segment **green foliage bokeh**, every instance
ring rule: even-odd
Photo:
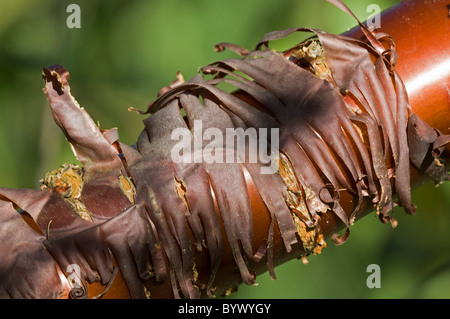
[[[215,44],[225,40],[252,49],[263,34],[272,30],[305,26],[340,34],[356,24],[354,20],[324,0],[305,1],[301,0],[237,0],[215,1],[208,0],[106,1],[19,0],[15,1],[0,0],[0,186],[16,188],[36,188],[45,173],[66,162],[76,162],[72,152],[62,133],[53,121],[42,88],[41,69],[47,65],[60,64],[70,71],[72,93],[78,101],[103,128],[118,127],[122,142],[134,144],[143,126],[142,117],[126,110],[131,106],[143,109],[155,98],[159,89],[174,80],[177,71],[181,71],[186,78],[193,76],[200,66],[234,55],[228,52],[218,54],[213,49]],[[321,256],[309,257],[309,266],[295,260],[276,268],[278,280],[272,282],[267,274],[258,277],[259,287],[242,286],[230,298],[450,298],[450,241],[448,235],[450,228],[450,188],[448,184],[437,188],[429,184],[413,192],[413,200],[418,206],[417,216],[407,216],[401,209],[397,209],[398,227],[394,230],[388,225],[382,225],[374,215],[367,216],[353,226],[349,241],[342,246],[334,246],[330,241]],[[384,9],[394,5],[399,0],[348,0],[347,4],[362,21],[370,14],[365,9],[374,2]],[[81,9],[81,29],[69,29],[65,23],[69,13],[65,10],[70,3],[77,3]],[[381,268],[381,288],[369,289],[366,284],[368,264],[378,264]]]

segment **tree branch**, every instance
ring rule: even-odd
[[[364,44],[314,30],[318,38],[283,52],[283,57],[265,48],[269,42],[297,31],[293,29],[268,34],[253,52],[223,42],[217,50],[228,48],[242,55],[243,59],[226,60],[202,69],[203,73],[216,76],[208,81],[198,76],[184,83],[180,79],[163,90],[147,112],[153,114],[144,121],[145,129],[139,138],[136,149],[119,142],[116,130],[100,130],[70,94],[67,71],[58,65],[44,68],[45,91],[55,120],[65,133],[83,167],[67,165],[46,175],[41,191],[0,189],[0,208],[3,224],[10,228],[2,236],[14,235],[11,246],[23,244],[27,249],[19,256],[14,249],[2,248],[2,254],[11,257],[0,262],[2,271],[17,263],[30,271],[32,258],[39,258],[47,272],[46,283],[28,287],[18,280],[22,267],[12,269],[9,277],[0,277],[0,296],[21,297],[57,296],[62,284],[63,296],[118,298],[137,297],[168,298],[226,294],[242,281],[252,285],[255,275],[269,270],[274,277],[273,267],[292,259],[320,253],[325,244],[324,238],[331,237],[339,244],[346,240],[351,224],[376,208],[381,220],[395,225],[395,218],[388,214],[392,207],[391,188],[396,189],[400,205],[412,214],[409,184],[420,185],[428,176],[439,182],[448,179],[447,170],[442,168],[449,160],[448,138],[450,123],[449,93],[448,44],[439,41],[446,36],[446,29],[436,27],[438,19],[445,25],[449,15],[444,1],[427,5],[419,1],[406,1],[382,14],[382,31],[393,37],[396,45],[381,33],[357,27],[345,35],[357,39],[364,39]],[[281,147],[278,175],[274,178],[256,174],[252,165],[228,165],[182,166],[167,160],[174,145],[166,138],[177,128],[191,125],[199,118],[210,127],[274,127],[279,126],[288,132]],[[74,287],[64,278],[60,286],[55,277],[71,277],[66,268],[74,263],[81,266],[80,286]],[[227,81],[239,89],[232,95],[217,89],[215,85]],[[297,130],[296,141],[308,156],[298,158],[302,153],[288,145]],[[296,113],[288,107],[300,101],[309,106]],[[326,158],[319,154],[311,142],[331,152]],[[233,71],[238,69],[256,81],[248,82]],[[411,107],[410,111],[401,79],[405,82]],[[346,156],[351,150],[361,152],[354,159]],[[31,228],[15,216],[14,210],[20,211],[22,218]],[[344,227],[347,231],[342,237],[336,234]],[[371,66],[378,78],[371,80]],[[412,21],[410,28],[397,28]],[[317,161],[306,166],[308,157]],[[396,52],[400,56],[395,72]],[[335,123],[341,125],[338,131],[332,129]],[[365,167],[359,173],[353,166]],[[276,198],[278,188],[284,197]],[[314,124],[320,118],[326,123]],[[331,105],[326,112],[317,112]],[[299,80],[304,86],[295,87]]]

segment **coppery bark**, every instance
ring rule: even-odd
[[[340,238],[335,231],[332,237],[337,244],[344,242],[357,215],[369,205],[374,206],[382,221],[396,223],[392,215],[394,188],[399,198],[398,204],[411,214],[415,211],[410,198],[410,162],[437,183],[450,179],[442,156],[449,137],[425,123],[411,110],[404,85],[395,69],[397,54],[392,41],[387,48],[379,40],[387,36],[360,25],[365,37],[364,41],[301,27],[266,34],[253,51],[223,42],[216,49],[230,48],[243,57],[218,62],[202,68],[201,73],[186,82],[178,81],[163,89],[145,113],[152,113],[144,121],[145,128],[134,147],[119,142],[117,130],[100,130],[70,94],[67,71],[59,65],[44,68],[45,91],[55,120],[67,137],[83,167],[68,165],[47,174],[41,190],[0,189],[1,237],[11,243],[2,251],[0,287],[1,297],[87,297],[89,283],[99,282],[106,287],[116,279],[118,268],[132,298],[147,298],[154,282],[170,282],[174,297],[198,298],[203,294],[214,296],[217,283],[215,278],[229,249],[233,261],[244,283],[253,284],[255,279],[254,264],[264,261],[274,278],[274,237],[279,234],[287,254],[293,250],[302,257],[319,253],[325,245],[322,225],[324,220],[337,217],[348,231]],[[222,163],[205,161],[207,143],[197,138],[194,126],[196,120],[202,120],[203,130],[214,127],[224,134],[230,128],[280,129],[278,166],[276,174],[261,174],[262,162]],[[177,128],[189,129],[193,137],[191,148],[200,142],[203,162],[177,163],[170,156],[175,144],[170,135]],[[283,52],[270,50],[269,42],[298,31],[313,32],[313,38]],[[255,195],[271,217],[267,232],[255,242],[253,224]],[[73,264],[81,266],[81,287],[72,287],[58,278]],[[229,94],[217,86],[224,82],[233,85],[239,92]],[[342,207],[342,193],[353,198],[353,206]],[[41,272],[33,273],[35,259],[42,263]],[[275,143],[267,136],[259,135],[257,140]],[[330,1],[348,12],[341,2]],[[35,279],[43,272],[45,281]],[[25,270],[30,277],[20,277]],[[237,149],[226,150],[236,155]],[[208,266],[197,264],[202,259]]]

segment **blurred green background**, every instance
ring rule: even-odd
[[[306,1],[298,0],[235,0],[213,1],[209,0],[125,1],[0,0],[0,186],[18,188],[36,188],[45,173],[66,162],[75,162],[71,149],[52,119],[42,88],[41,71],[43,67],[58,63],[70,71],[72,93],[78,101],[103,128],[118,127],[122,142],[133,144],[142,129],[142,117],[126,109],[131,106],[143,109],[155,98],[159,89],[174,80],[176,72],[180,70],[187,79],[193,76],[199,67],[234,55],[228,52],[217,54],[213,49],[215,44],[225,40],[252,49],[263,34],[272,30],[304,26],[322,29],[339,34],[356,25],[354,20],[323,0]],[[413,202],[419,206],[417,216],[408,216],[400,209],[396,210],[399,226],[394,230],[388,225],[383,225],[371,214],[354,225],[349,241],[342,246],[334,246],[331,242],[320,256],[311,257],[307,266],[296,260],[286,263],[276,269],[278,280],[272,281],[266,274],[258,277],[259,287],[241,286],[231,298],[450,298],[450,198],[449,184],[436,188],[429,184],[413,192]],[[346,0],[347,4],[362,21],[370,15],[365,10],[370,3],[377,3],[383,10],[400,1],[394,0]],[[81,7],[81,29],[69,29],[66,25],[67,7],[72,2]],[[378,264],[381,268],[381,288],[370,289],[365,285],[368,274],[365,270],[369,264]],[[294,38],[292,44],[300,39]]]

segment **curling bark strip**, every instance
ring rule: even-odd
[[[438,183],[449,180],[444,153],[450,138],[426,123],[412,112],[404,84],[395,69],[397,54],[394,44],[386,34],[370,30],[360,23],[363,39],[358,39],[307,28],[295,28],[267,33],[252,51],[227,43],[218,44],[217,51],[231,49],[240,56],[203,67],[197,75],[185,82],[180,74],[170,86],[163,88],[144,114],[152,114],[144,120],[144,129],[133,147],[120,143],[117,129],[101,130],[71,95],[68,82],[69,74],[62,66],[54,65],[43,69],[44,87],[55,121],[62,130],[83,167],[65,166],[48,174],[40,190],[0,189],[0,220],[2,245],[0,263],[0,297],[33,298],[87,297],[89,285],[98,281],[107,290],[120,274],[132,298],[150,297],[153,284],[169,282],[174,298],[197,298],[203,295],[213,296],[218,285],[225,285],[215,278],[224,263],[232,259],[242,281],[247,284],[255,284],[254,265],[265,261],[271,276],[275,278],[274,246],[278,234],[287,255],[295,250],[305,261],[309,254],[318,254],[325,247],[323,221],[335,215],[346,228],[344,236],[333,233],[332,239],[338,245],[348,239],[353,221],[368,204],[374,207],[382,222],[391,222],[394,227],[393,208],[397,204],[413,215],[415,208],[411,202],[410,163]],[[277,174],[261,174],[262,162],[174,162],[170,153],[176,145],[170,134],[179,128],[192,133],[191,143],[199,143],[203,152],[208,144],[193,133],[194,122],[201,120],[203,131],[212,127],[225,134],[228,129],[279,129],[279,164]],[[270,42],[290,35],[295,32],[312,32],[312,38],[282,52],[271,50]],[[269,228],[262,234],[254,228],[255,202],[259,203],[270,216]],[[82,287],[74,287],[67,280],[67,269],[75,264],[80,266]],[[347,193],[353,198],[353,207],[343,206],[342,198]],[[237,89],[230,93],[219,88],[224,82]],[[259,135],[268,146],[275,142],[265,135]],[[207,256],[206,266],[198,264],[199,256]],[[329,1],[351,13],[340,1]],[[393,202],[394,191],[398,196],[398,203]],[[224,261],[228,249],[231,256]]]

